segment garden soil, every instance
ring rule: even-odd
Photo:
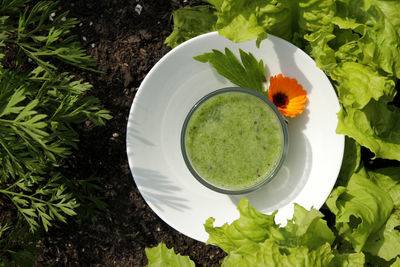
[[[170,50],[164,43],[165,39],[172,31],[172,11],[182,7],[196,3],[192,1],[146,0],[139,1],[131,0],[78,0],[63,2],[60,10],[70,10],[69,16],[78,18],[81,22],[74,31],[87,51],[98,63],[98,69],[102,73],[85,72],[75,69],[71,70],[76,76],[91,83],[93,88],[90,94],[100,99],[104,107],[112,113],[114,119],[107,121],[106,126],[95,126],[88,121],[79,127],[80,138],[79,149],[67,162],[68,174],[82,180],[91,177],[101,177],[102,196],[107,204],[106,210],[100,214],[95,222],[80,222],[76,219],[70,219],[67,224],[60,223],[45,233],[39,242],[42,252],[37,259],[37,265],[74,266],[143,266],[147,264],[144,248],[157,246],[161,241],[177,252],[188,256],[200,266],[218,266],[220,261],[226,255],[219,248],[196,241],[181,234],[170,227],[157,216],[144,201],[135,184],[128,165],[126,150],[126,128],[130,107],[140,84],[146,75],[158,60]]]
[[[39,244],[42,250],[37,259],[37,266],[51,265],[58,266],[143,266],[147,264],[144,248],[157,246],[161,241],[181,255],[187,255],[199,266],[218,266],[226,254],[219,248],[196,241],[179,233],[170,227],[157,216],[144,201],[135,184],[128,165],[126,150],[126,126],[131,105],[140,84],[157,61],[171,49],[164,45],[165,38],[173,31],[172,12],[179,8],[200,3],[194,0],[76,0],[62,2],[60,10],[70,10],[70,16],[77,18],[82,22],[73,30],[87,51],[98,63],[99,73],[70,69],[76,76],[91,83],[93,88],[90,94],[100,99],[104,107],[112,113],[113,119],[107,122],[105,126],[96,126],[88,121],[79,126],[80,140],[79,149],[67,162],[67,174],[78,179],[86,179],[92,177],[102,177],[98,184],[102,189],[101,195],[107,204],[106,209],[98,215],[95,221],[80,221],[76,218],[70,218],[67,224],[57,224],[41,237]],[[364,150],[364,159],[367,164],[383,164],[367,160],[373,155]],[[328,223],[332,223],[328,215]]]

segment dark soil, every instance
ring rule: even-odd
[[[147,264],[145,253],[145,247],[153,247],[163,242],[178,253],[189,256],[198,266],[217,266],[225,254],[217,247],[198,242],[179,233],[162,221],[147,205],[136,187],[129,168],[126,153],[126,126],[131,105],[140,84],[148,72],[159,59],[170,50],[164,43],[165,38],[172,32],[172,11],[183,6],[197,4],[193,1],[143,0],[80,0],[62,2],[62,10],[70,10],[70,16],[80,19],[81,24],[74,30],[89,54],[98,61],[98,68],[102,73],[85,72],[73,69],[74,74],[94,85],[91,94],[99,98],[105,109],[110,110],[114,118],[106,123],[105,127],[97,127],[88,122],[79,127],[80,139],[79,149],[67,163],[69,167],[68,172],[81,179],[92,177],[102,177],[101,185],[104,190],[102,194],[107,205],[106,210],[99,215],[97,221],[79,223],[77,219],[70,219],[68,224],[59,224],[43,235],[39,243],[43,251],[37,259],[37,265],[76,266],[143,266]],[[135,10],[137,3],[144,7],[139,15]]]

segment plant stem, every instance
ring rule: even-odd
[[[44,203],[48,204],[49,203],[45,201],[29,195],[21,194],[23,193],[18,193],[10,191],[0,189],[0,193],[2,193],[8,195],[10,197],[9,195],[18,196],[28,198],[32,200],[33,200]]]

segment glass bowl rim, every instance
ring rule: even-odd
[[[281,168],[285,160],[288,150],[288,134],[287,123],[283,116],[276,106],[265,96],[253,90],[245,88],[239,87],[227,87],[218,89],[207,94],[201,98],[195,103],[186,116],[182,127],[180,140],[181,148],[182,155],[184,160],[187,167],[191,173],[200,183],[208,188],[217,192],[232,195],[249,193],[256,190],[270,182],[276,175]],[[207,100],[214,96],[228,92],[237,92],[246,93],[257,97],[267,104],[272,109],[279,120],[282,128],[283,136],[283,149],[280,160],[273,172],[260,182],[248,187],[231,190],[225,188],[221,188],[214,185],[208,182],[203,178],[199,175],[192,165],[190,161],[189,157],[186,152],[185,145],[185,135],[188,124],[192,116],[197,109]]]

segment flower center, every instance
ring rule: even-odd
[[[278,107],[282,107],[287,105],[289,101],[289,99],[287,95],[283,93],[280,92],[274,95],[273,96],[273,103]]]

